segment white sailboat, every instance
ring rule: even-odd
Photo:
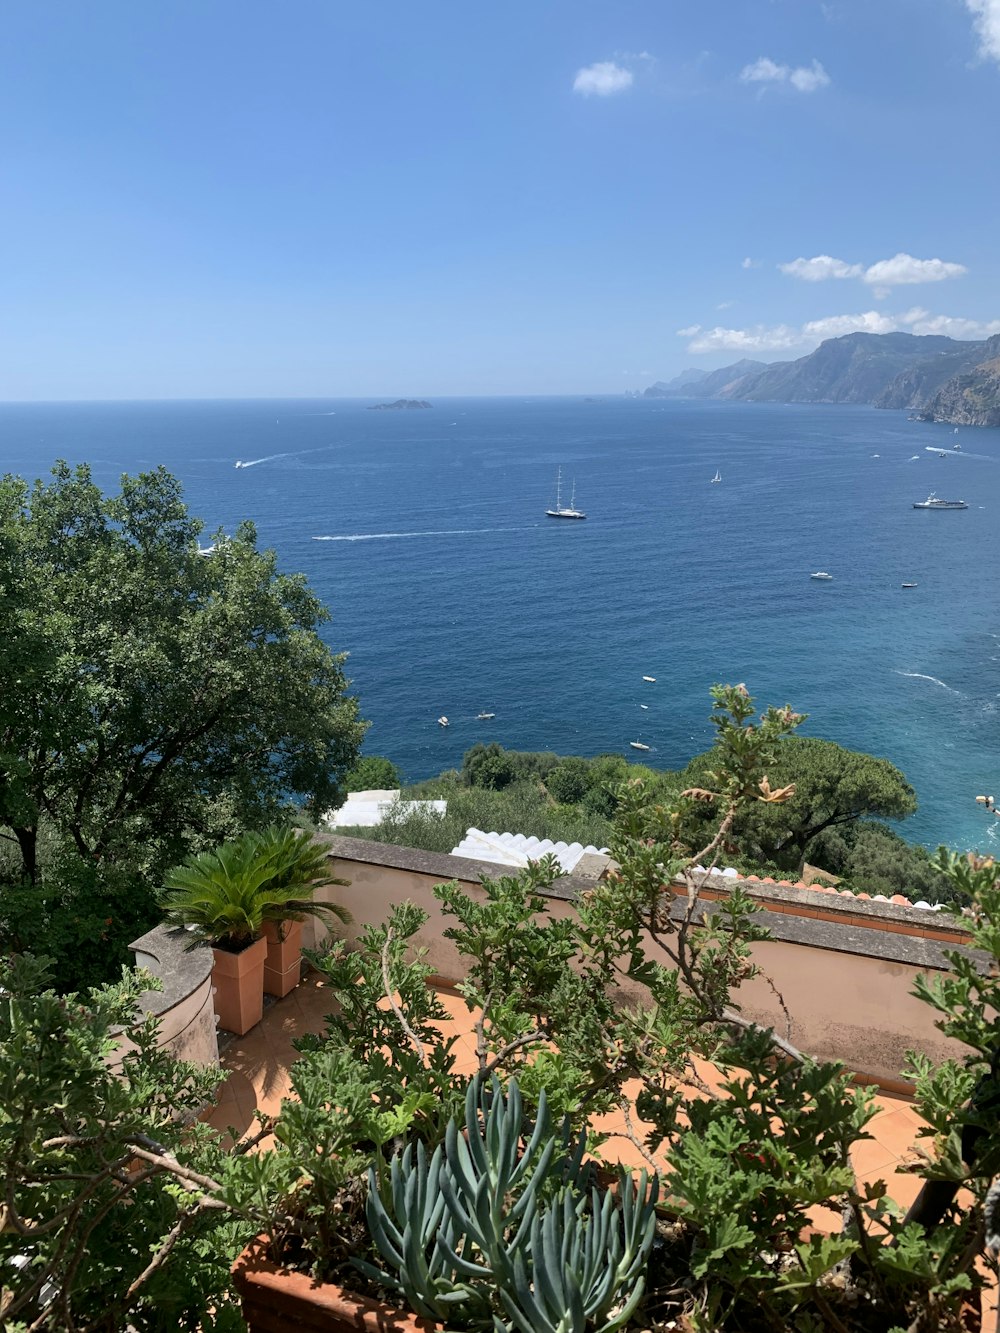
[[[629,742],[629,747],[639,751],[648,751],[652,748],[637,738],[636,740]]]
[[[722,480],[721,473],[718,468],[710,483],[714,484],[721,483]]]
[[[566,507],[562,506],[561,499],[561,467],[557,472],[557,495],[555,508],[546,510],[546,516],[561,519],[574,519],[581,520],[586,518],[586,513],[575,508],[575,479],[573,483],[570,505]]]

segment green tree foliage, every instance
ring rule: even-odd
[[[179,1328],[234,1333],[243,1326],[229,1298],[229,1265],[254,1224],[236,1222],[216,1197],[224,1158],[214,1133],[194,1119],[218,1082],[218,1072],[178,1062],[157,1049],[153,1018],[130,1031],[134,1045],[116,1073],[109,1066],[120,1025],[132,1025],[137,998],[154,979],[139,973],[84,997],[55,995],[45,968],[30,958],[0,964],[0,1184],[4,1201],[0,1214],[0,1326],[11,1331],[117,1333],[126,1327],[140,1333],[172,1333]]]
[[[915,794],[902,773],[888,761],[817,738],[795,736],[784,739],[767,774],[773,788],[795,784],[794,798],[782,805],[752,805],[737,815],[732,838],[738,844],[744,860],[753,863],[770,863],[784,870],[799,872],[805,860],[812,860],[812,849],[816,839],[829,830],[839,830],[864,817],[903,818],[916,810]],[[677,778],[680,787],[711,786],[712,775],[720,760],[713,750],[695,758]],[[699,813],[703,823],[711,818],[703,811]]]
[[[897,832],[876,821],[861,819],[854,823],[827,830],[818,836],[810,849],[809,858],[812,863],[840,877],[842,887],[849,887],[872,894],[901,894],[915,901],[923,900],[931,903],[956,901],[956,886],[942,871],[938,861],[924,847],[906,842]]]
[[[344,792],[356,792],[370,790],[390,790],[400,788],[402,779],[399,769],[389,759],[379,756],[365,755],[360,758],[346,774],[341,784]]]
[[[230,537],[217,534],[210,555],[198,554],[200,523],[186,513],[179,483],[164,470],[122,479],[119,495],[104,497],[86,469],[60,463],[47,484],[7,476],[0,484],[0,586],[5,624],[0,646],[0,820],[19,847],[25,878],[37,879],[39,832],[47,821],[86,859],[143,860],[146,867],[174,863],[212,823],[220,802],[238,827],[259,823],[293,798],[319,813],[337,802],[342,774],[355,763],[364,729],[343,673],[343,657],[330,652],[316,632],[328,615],[301,577],[279,574],[273,552],[260,552],[249,523]]]

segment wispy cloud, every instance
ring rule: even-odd
[[[920,259],[905,253],[898,253],[892,258],[878,261],[866,267],[859,263],[852,263],[823,254],[808,259],[802,257],[778,265],[779,270],[786,275],[808,282],[819,282],[831,279],[859,278],[874,289],[875,297],[883,300],[895,286],[935,282],[963,276],[968,271],[964,265],[936,258]]]
[[[572,89],[581,96],[611,96],[625,91],[634,83],[634,76],[631,70],[612,61],[601,61],[577,70]]]
[[[960,339],[982,339],[1000,332],[1000,320],[982,321],[961,317],[932,314],[923,308],[915,307],[897,316],[872,310],[854,314],[833,315],[794,326],[783,324],[769,326],[760,324],[744,328],[689,326],[677,331],[678,336],[689,339],[688,352],[695,353],[734,351],[746,354],[786,350],[809,351],[824,340],[858,332],[880,334],[903,331],[920,335],[941,334]]]
[[[741,266],[744,270],[748,270],[761,267],[762,261],[756,260],[748,256],[743,259]]]
[[[759,84],[765,87],[770,84],[787,84],[802,93],[814,92],[831,84],[831,78],[821,63],[814,58],[809,66],[799,66],[795,67],[776,62],[769,57],[763,56],[752,63],[745,66],[739,75],[742,82]]]
[[[810,282],[859,277],[863,272],[863,266],[859,264],[851,264],[828,255],[819,255],[809,259],[801,257],[789,262],[778,265],[779,270],[789,276]]]
[[[966,9],[973,15],[974,26],[979,42],[979,52],[983,57],[992,59],[1000,63],[1000,0],[965,0]]]

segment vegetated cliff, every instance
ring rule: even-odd
[[[920,420],[949,422],[959,425],[986,426],[1000,426],[1000,335],[996,335],[981,345],[981,359],[974,367],[949,379],[924,406],[919,413]]]
[[[980,342],[960,343],[958,349],[938,352],[931,356],[921,358],[894,377],[873,400],[873,406],[894,409],[913,409],[922,407],[955,375],[966,373],[983,359],[984,344]]]
[[[794,361],[767,364],[745,360],[703,375],[699,380],[678,385],[680,377],[646,391],[647,397],[709,397],[761,402],[857,403],[897,409],[920,409],[921,419],[955,422],[959,424],[1000,424],[1000,334],[986,341],[961,341],[938,335],[899,333],[880,334],[854,333],[823,342],[815,351]]]
[[[939,336],[920,337],[905,333],[875,334],[854,333],[824,342],[812,353],[795,361],[771,365],[727,396],[749,401],[871,403],[888,383],[918,360],[934,353],[956,350],[955,340]]]

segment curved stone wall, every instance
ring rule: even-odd
[[[213,961],[212,950],[202,943],[190,949],[191,936],[184,929],[160,925],[130,944],[137,966],[145,968],[162,982],[162,990],[145,992],[140,1002],[142,1015],[153,1014],[159,1019],[160,1045],[179,1058],[204,1066],[218,1066],[219,1058],[211,976]],[[111,1067],[120,1066],[121,1058],[133,1044],[124,1035]]]

